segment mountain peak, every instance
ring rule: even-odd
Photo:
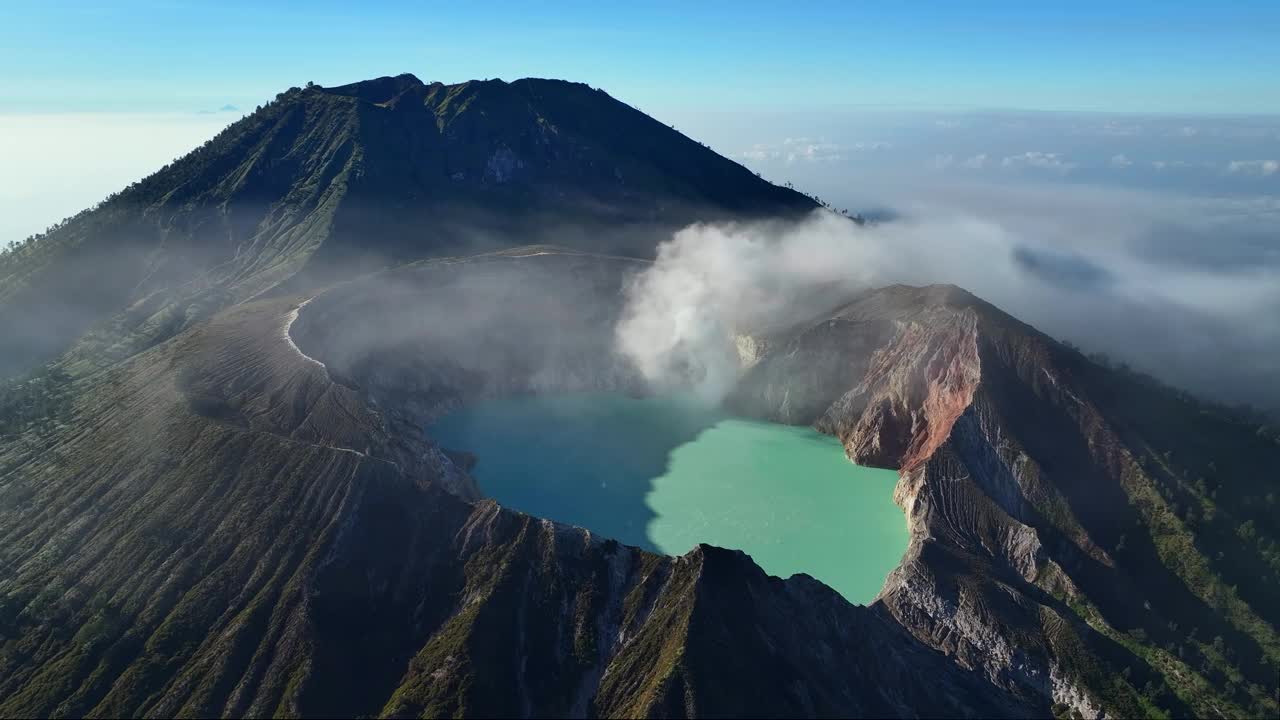
[[[425,85],[422,81],[411,73],[404,73],[394,76],[386,76],[333,87],[321,88],[323,92],[330,94],[353,97],[370,102],[377,103],[387,102],[409,88]]]
[[[0,307],[0,334],[25,352],[0,366],[0,376],[63,353],[76,336],[148,296],[151,311],[121,321],[143,333],[127,343],[107,342],[126,355],[172,334],[221,306],[285,285],[294,290],[395,262],[547,241],[615,254],[650,255],[665,234],[691,222],[801,215],[816,207],[808,197],[776,185],[634,108],[584,84],[550,79],[478,80],[446,85],[405,73],[331,87],[293,88],[229,127],[196,150],[64,224],[40,242],[41,252],[29,252],[30,267],[10,273],[9,302]],[[49,305],[70,308],[54,327],[32,326],[26,319]],[[225,288],[193,314],[189,287]],[[113,356],[98,345],[84,354],[86,364],[111,363]],[[111,282],[84,282],[105,275]]]

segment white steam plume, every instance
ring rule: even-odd
[[[689,226],[660,246],[655,264],[635,277],[627,288],[627,303],[617,329],[617,349],[633,361],[648,381],[658,389],[692,386],[700,397],[715,403],[731,389],[737,378],[739,362],[734,345],[734,335],[764,331],[798,322],[830,307],[870,279],[865,269],[870,246],[860,245],[852,231],[857,227],[847,219],[823,211],[801,223],[784,226],[774,223]]]
[[[1191,265],[1171,262],[1169,255],[1145,250],[1150,236],[1177,240],[1179,233],[1201,232],[1191,220],[1169,229],[1166,211],[1159,222],[1136,216],[1142,205],[1129,202],[1126,215],[1102,212],[1110,206],[1093,203],[1083,210],[1069,205],[1055,215],[982,213],[925,207],[881,225],[859,226],[833,213],[818,210],[802,222],[689,226],[660,247],[656,262],[629,283],[625,307],[616,331],[616,349],[631,359],[656,390],[692,387],[706,401],[717,402],[732,388],[740,373],[734,335],[764,333],[813,319],[847,301],[859,290],[893,284],[956,283],[1049,334],[1129,362],[1171,383],[1230,402],[1248,401],[1280,409],[1280,396],[1258,390],[1277,386],[1280,331],[1273,319],[1280,310],[1280,276],[1264,265],[1232,271],[1206,263]]]

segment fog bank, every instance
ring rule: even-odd
[[[1176,385],[1227,403],[1249,403],[1269,409],[1280,407],[1276,358],[1280,355],[1280,277],[1267,265],[1230,269],[1202,261],[1182,262],[1162,245],[1159,252],[1144,252],[1141,243],[1153,228],[1134,210],[1123,228],[1117,215],[1110,234],[1068,242],[1062,236],[1069,227],[1037,215],[979,214],[937,205],[908,208],[892,221],[862,227],[824,210],[797,224],[697,225],[684,229],[661,245],[655,265],[635,278],[627,289],[627,304],[617,330],[617,346],[656,388],[693,383],[704,398],[720,399],[737,380],[738,362],[732,341],[734,333],[759,332],[801,322],[836,306],[858,290],[895,283],[960,285],[1056,338],[1072,341],[1088,352],[1102,352]],[[1174,229],[1163,230],[1170,246],[1177,242],[1176,217],[1166,216]],[[1105,213],[1090,222],[1107,223]]]

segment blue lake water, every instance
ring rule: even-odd
[[[878,593],[888,572],[899,563],[908,539],[903,513],[891,500],[897,472],[855,466],[847,460],[838,441],[808,428],[733,418],[680,397],[635,398],[613,393],[573,394],[511,397],[480,402],[451,413],[429,428],[429,434],[445,448],[474,452],[479,458],[474,474],[483,492],[509,508],[586,528],[600,535],[665,554],[684,554],[699,542],[746,551],[768,573],[782,577],[804,572],[822,581],[853,602],[867,603]]]

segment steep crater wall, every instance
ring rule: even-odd
[[[1032,706],[1057,702],[1087,716],[1098,716],[1101,707],[1074,649],[1118,667],[1128,662],[1146,677],[1151,673],[1090,627],[1071,619],[1071,610],[1054,595],[1076,596],[1068,557],[1043,545],[1057,536],[1030,508],[1043,506],[1025,485],[1026,472],[1003,471],[1013,438],[1032,440],[1031,429],[1012,421],[994,400],[1025,385],[1069,396],[1044,373],[1053,343],[957,287],[892,287],[868,292],[808,322],[780,332],[738,338],[744,373],[726,403],[739,414],[817,428],[840,439],[852,461],[902,470],[895,498],[906,514],[911,539],[907,554],[870,610],[896,622],[925,644],[951,655],[959,665]],[[614,328],[624,305],[626,278],[646,265],[618,258],[527,247],[520,251],[411,266],[332,289],[303,307],[291,336],[302,352],[325,364],[331,377],[363,393],[388,419],[390,435],[418,438],[430,449],[425,429],[432,419],[467,401],[506,394],[592,390],[646,392],[632,364],[614,351]],[[450,489],[466,498],[480,497],[467,479]],[[466,458],[454,456],[445,464],[466,468]],[[1011,359],[1017,371],[1003,371]]]
[[[470,501],[480,498],[479,490],[465,475],[469,458],[435,449],[428,437],[430,421],[466,402],[509,394],[601,390],[643,393],[648,389],[630,361],[614,351],[614,330],[624,305],[627,277],[647,266],[640,261],[533,247],[513,252],[414,265],[333,288],[304,305],[289,331],[300,352],[323,364],[332,378],[364,395],[387,418],[390,435],[414,438],[408,445],[427,448],[446,469],[440,475],[464,478],[446,488]],[[906,311],[920,301],[915,288],[887,301],[904,314],[887,313],[877,293],[838,311],[837,317],[775,337],[742,336],[745,372],[729,408],[747,415],[796,424],[812,424],[842,439],[852,459],[895,467],[933,433],[946,434],[959,412],[935,412],[933,399],[972,391],[968,373],[977,367],[950,362],[972,339],[972,322],[947,335],[927,332]],[[885,648],[881,660],[896,668],[903,662],[935,663],[939,656],[927,652],[908,661],[901,654],[918,643],[878,601],[868,608],[851,604],[806,576],[781,581],[769,578],[771,610],[743,620],[753,624],[773,615],[774,591],[826,609],[841,630],[833,635],[833,654],[843,652],[850,630],[865,622],[896,637],[902,648]],[[944,692],[955,705],[944,712],[970,714],[968,688],[987,681],[970,664],[953,678],[948,669]],[[988,714],[1044,714],[1043,701],[998,681],[1015,696],[989,695]],[[759,653],[777,660],[783,670],[804,652],[773,648]],[[854,695],[864,683],[844,676],[864,672],[849,664],[834,672]],[[846,700],[797,700],[793,707],[851,707]],[[896,714],[914,702],[905,698],[880,711]],[[740,595],[727,604],[696,596],[719,611],[741,601]],[[619,662],[618,647],[611,645],[600,662]],[[491,502],[479,502],[472,515],[498,510]],[[904,451],[872,455],[879,442]],[[821,637],[834,631],[828,629],[798,633],[801,638]],[[764,576],[745,556],[735,553],[752,574]],[[905,355],[913,359],[894,372],[888,370]],[[594,702],[601,703],[609,691],[605,682]],[[912,533],[925,532],[925,525],[916,523]],[[874,400],[849,400],[860,393]],[[824,694],[820,683],[807,685]]]

